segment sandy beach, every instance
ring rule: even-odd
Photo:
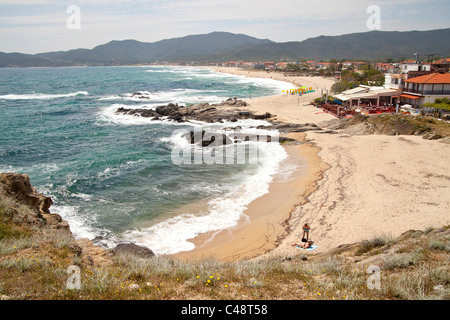
[[[350,136],[344,133],[332,134],[309,132],[305,134],[289,134],[304,144],[285,146],[290,160],[299,164],[299,169],[293,172],[289,181],[279,181],[275,178],[267,194],[252,202],[244,213],[246,217],[237,227],[217,233],[202,235],[192,240],[197,246],[194,250],[177,254],[180,259],[190,259],[210,257],[225,261],[266,257],[273,255],[314,254],[327,251],[340,245],[353,243],[379,236],[397,236],[411,229],[423,230],[428,227],[438,227],[450,224],[450,173],[448,167],[450,160],[450,145],[437,141],[431,141],[415,136]],[[231,68],[212,68],[216,71],[252,77],[263,77],[311,87],[317,92],[301,96],[284,95],[246,100],[250,104],[246,108],[259,113],[269,112],[278,116],[277,120],[295,123],[317,123],[335,118],[308,104],[320,95],[321,88],[330,88],[334,81],[320,77],[287,77],[280,73],[269,73],[262,71],[250,71]],[[302,235],[301,227],[307,221],[311,227],[310,237],[319,248],[311,252],[293,247],[292,243],[299,241]]]

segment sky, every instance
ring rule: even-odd
[[[223,31],[242,34],[278,42],[299,41],[323,35],[330,36],[371,31],[371,30],[390,31],[431,30],[437,29],[450,28],[450,0],[275,0],[98,0],[0,0],[0,52],[38,53],[83,48],[89,49],[113,40],[133,39],[145,42],[150,42],[196,34],[204,34],[216,31]]]

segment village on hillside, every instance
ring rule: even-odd
[[[433,55],[427,55],[427,61],[419,61],[419,56],[415,53],[415,59],[397,62],[339,61],[319,62],[314,60],[295,62],[249,62],[231,61],[215,64],[222,67],[265,70],[269,72],[282,72],[288,76],[315,76],[334,77],[335,85],[329,90],[325,88],[316,88],[322,92],[322,98],[314,102],[325,111],[331,113],[338,117],[352,117],[355,113],[370,114],[392,113],[425,114],[441,119],[450,120],[450,58],[432,60]],[[302,94],[301,90],[292,94]]]

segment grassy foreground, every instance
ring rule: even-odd
[[[108,263],[96,264],[89,258],[70,233],[52,230],[43,225],[30,224],[26,218],[30,208],[0,192],[0,298],[23,300],[110,300],[149,299],[206,300],[210,299],[243,300],[281,299],[286,300],[309,299],[343,300],[354,299],[450,299],[450,226],[434,230],[430,228],[422,231],[409,231],[397,239],[383,236],[356,244],[342,246],[326,254],[318,255],[305,255],[300,253],[292,256],[227,263],[210,260],[181,262],[167,255],[144,259],[128,255],[106,254]],[[80,288],[69,289],[74,283],[70,266],[79,272]],[[374,266],[379,267],[379,274],[367,272]],[[371,287],[376,283],[376,274],[380,285],[379,289]]]

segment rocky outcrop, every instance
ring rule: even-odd
[[[317,125],[312,123],[303,123],[299,124],[295,123],[273,122],[271,126],[259,126],[257,127],[258,129],[275,130],[279,131],[281,133],[301,132],[316,131],[320,131],[324,130]]]
[[[108,266],[113,264],[110,254],[107,250],[97,246],[90,240],[86,238],[76,240],[76,245],[79,246],[79,256],[82,260],[84,264],[91,266],[98,267]]]
[[[191,131],[182,136],[191,144],[195,144],[199,145],[203,147],[208,147],[208,146],[212,147],[216,146],[232,144],[233,142],[227,135],[223,133],[219,133],[215,134],[207,132],[203,129],[201,132],[197,132]]]
[[[30,224],[34,224],[47,227],[51,229],[63,230],[69,232],[70,232],[69,224],[59,215],[50,213],[49,209],[53,202],[51,198],[37,192],[32,186],[28,175],[24,175],[16,173],[0,173],[0,187],[5,195],[9,196],[17,200],[17,202],[27,205],[31,209],[26,216],[15,217],[22,221],[24,221]],[[18,215],[23,215],[20,210],[12,210]]]
[[[107,266],[112,264],[111,253],[127,253],[144,258],[154,257],[154,253],[148,248],[131,244],[119,244],[115,249],[106,249],[96,245],[94,242],[86,238],[76,240],[72,234],[68,223],[60,215],[51,213],[49,209],[53,203],[52,199],[37,192],[35,188],[31,185],[29,176],[24,174],[12,173],[0,173],[0,197],[14,199],[10,203],[7,213],[1,212],[3,214],[7,214],[9,219],[18,224],[33,226],[37,233],[58,232],[68,236],[73,241],[70,246],[70,250],[75,256],[80,258],[85,265],[97,267]]]
[[[353,118],[347,118],[335,119],[319,123],[317,124],[324,130],[329,130],[333,131],[338,130],[343,133],[350,135],[374,135],[372,134],[396,136],[397,135],[410,135],[421,136],[427,140],[435,140],[444,138],[445,131],[440,132],[439,128],[448,125],[431,118],[423,117],[417,117],[406,115],[373,115],[369,116],[357,114]]]
[[[150,258],[154,256],[155,254],[149,248],[142,246],[137,245],[133,243],[121,243],[116,246],[112,251],[115,254],[121,254],[132,255],[141,258]]]
[[[218,104],[213,104],[205,103],[189,106],[181,106],[171,103],[164,106],[159,106],[153,109],[146,109],[142,108],[138,109],[129,109],[121,107],[116,110],[116,113],[121,114],[125,114],[135,116],[139,116],[153,120],[159,120],[163,117],[166,119],[178,122],[186,122],[190,120],[200,121],[208,123],[215,123],[227,121],[234,122],[240,119],[258,119],[267,120],[274,116],[268,112],[262,115],[258,115],[252,112],[240,109],[237,109],[247,106],[247,102],[234,98],[233,99],[229,99]]]
[[[145,91],[138,91],[133,93],[132,92],[131,97],[140,99],[149,100],[150,98],[150,93]]]
[[[242,100],[238,100],[235,96],[234,98],[230,98],[218,104],[215,105],[218,106],[225,106],[242,107],[246,107],[247,105],[248,104],[244,101]]]

